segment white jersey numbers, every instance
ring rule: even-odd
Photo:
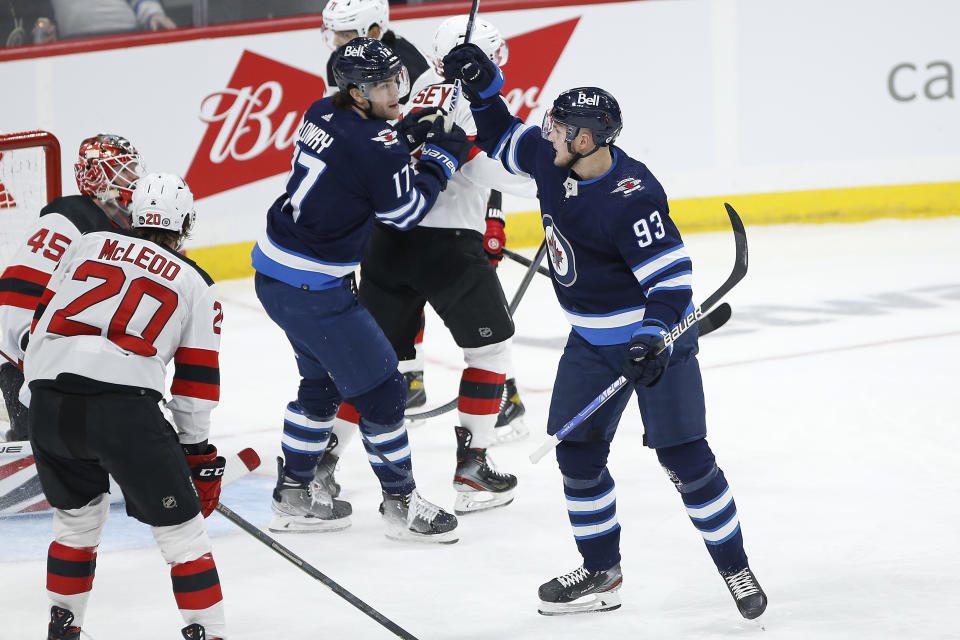
[[[297,152],[293,155],[292,172],[296,173],[299,166],[306,170],[290,198],[290,203],[293,208],[292,216],[295,221],[299,218],[303,201],[315,186],[317,180],[326,168],[326,163],[319,158],[303,150],[303,148],[298,146]]]
[[[659,211],[655,211],[650,214],[648,218],[642,218],[633,224],[633,229],[635,234],[638,238],[638,243],[639,247],[646,247],[652,244],[654,240],[659,240],[665,237],[665,231]],[[654,228],[651,234],[651,224]]]
[[[393,174],[393,179],[395,183],[396,193],[397,197],[399,198],[410,191],[411,173],[410,165],[405,165],[403,169]]]

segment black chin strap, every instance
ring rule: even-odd
[[[572,154],[572,160],[568,162],[565,168],[572,169],[573,166],[579,159],[588,157],[598,151],[602,146],[595,144],[592,150],[585,154],[581,154],[573,151],[572,146],[572,141],[567,143],[568,152]]]

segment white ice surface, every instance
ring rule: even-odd
[[[642,447],[640,418],[633,403],[624,416],[609,464],[617,483],[624,572],[623,607],[614,613],[548,618],[536,614],[538,584],[580,565],[564,508],[559,473],[551,457],[534,467],[526,460],[543,430],[555,368],[567,329],[547,279],[537,275],[518,310],[515,360],[532,439],[491,450],[498,466],[519,476],[518,498],[508,508],[461,518],[461,542],[450,546],[406,545],[386,540],[377,510],[380,492],[357,441],[347,450],[337,476],[354,508],[353,527],[339,533],[278,536],[278,540],[418,638],[482,639],[503,638],[647,638],[884,639],[960,637],[951,609],[960,594],[958,430],[958,389],[960,381],[960,218],[920,221],[882,221],[852,225],[749,227],[750,274],[727,298],[735,310],[730,324],[700,342],[711,445],[734,490],[751,564],[771,599],[766,615],[753,622],[742,620],[653,452]],[[291,349],[257,304],[250,279],[220,284],[225,310],[222,356],[222,405],[215,411],[212,439],[223,451],[255,446],[265,460],[259,472],[225,489],[222,501],[258,525],[267,525],[283,407],[295,394],[297,379]],[[231,640],[286,638],[390,638],[385,629],[217,514],[208,519],[224,592]],[[121,507],[112,510],[84,628],[93,639],[176,639],[181,626],[165,566],[146,527],[124,516]],[[39,639],[46,624],[45,551],[52,533],[49,515],[0,520],[0,640]],[[426,497],[451,509],[455,413],[411,430],[415,476]],[[436,315],[427,319],[427,386],[430,406],[455,397],[461,356]],[[727,276],[734,251],[730,232],[687,236],[695,267],[695,296],[700,301]],[[522,276],[522,268],[505,260],[500,269],[509,298]]]

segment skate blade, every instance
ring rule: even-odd
[[[404,527],[393,526],[388,524],[384,535],[389,539],[401,542],[427,544],[453,544],[459,541],[459,535],[455,529],[447,532],[434,534],[425,534],[412,531]]]
[[[428,420],[426,419],[416,419],[405,417],[404,421],[405,423],[405,427],[409,429],[413,429],[418,428],[426,424]]]
[[[557,603],[541,601],[538,610],[539,614],[547,616],[569,615],[583,613],[612,611],[621,607],[621,599],[617,590],[600,593],[590,594],[568,603]]]
[[[500,427],[494,429],[494,437],[488,446],[491,447],[503,444],[507,444],[526,439],[529,435],[529,430],[525,425],[522,418],[518,418],[507,425]]]
[[[329,532],[341,530],[347,528],[352,524],[349,516],[333,520],[326,520],[314,517],[285,515],[275,513],[268,527],[269,531],[276,533],[302,533]]]
[[[457,492],[454,508],[455,515],[462,515],[480,512],[509,505],[514,499],[514,489],[499,493],[487,491],[462,490],[463,485],[455,485]]]

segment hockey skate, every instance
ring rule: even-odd
[[[494,432],[494,438],[490,446],[516,441],[526,438],[529,434],[529,430],[525,425],[523,419],[525,408],[519,397],[515,378],[510,378],[505,381],[504,392]]]
[[[760,616],[764,612],[767,605],[767,597],[749,567],[729,575],[722,575],[729,590],[736,603],[738,610],[745,619],[754,619]]]
[[[278,482],[273,494],[272,508],[274,515],[269,527],[271,532],[314,532],[339,530],[350,526],[351,504],[345,501],[337,500],[327,493],[316,479],[308,483],[301,483],[288,477],[284,473],[283,458],[278,457]]]
[[[409,409],[421,407],[426,404],[426,395],[423,380],[423,371],[411,371],[403,374],[408,390],[407,395],[406,408]]]
[[[562,615],[598,611],[609,611],[621,607],[620,597],[618,592],[622,584],[622,576],[620,565],[618,564],[604,571],[589,571],[582,566],[576,570],[553,579],[539,587],[540,606],[537,611],[543,615]]]
[[[80,640],[81,627],[72,626],[74,615],[71,611],[52,605],[50,615],[51,619],[48,628],[48,640]]]
[[[456,517],[422,498],[415,488],[411,493],[404,495],[395,495],[384,492],[382,502],[379,509],[387,525],[386,536],[393,540],[433,543],[450,544],[457,542],[459,538],[455,530],[457,526]]]
[[[335,471],[340,458],[328,450],[320,461],[315,472],[314,481],[319,484],[324,493],[328,494],[333,498],[340,496],[341,486],[335,480]]]
[[[194,623],[182,629],[182,633],[184,640],[223,640],[219,637],[207,637],[204,627],[198,623]]]
[[[456,426],[455,431],[457,442],[457,464],[453,481],[453,485],[457,493],[454,509],[455,514],[459,515],[491,509],[508,505],[513,501],[518,479],[513,475],[496,471],[488,462],[485,449],[470,448],[472,434],[467,428]]]

